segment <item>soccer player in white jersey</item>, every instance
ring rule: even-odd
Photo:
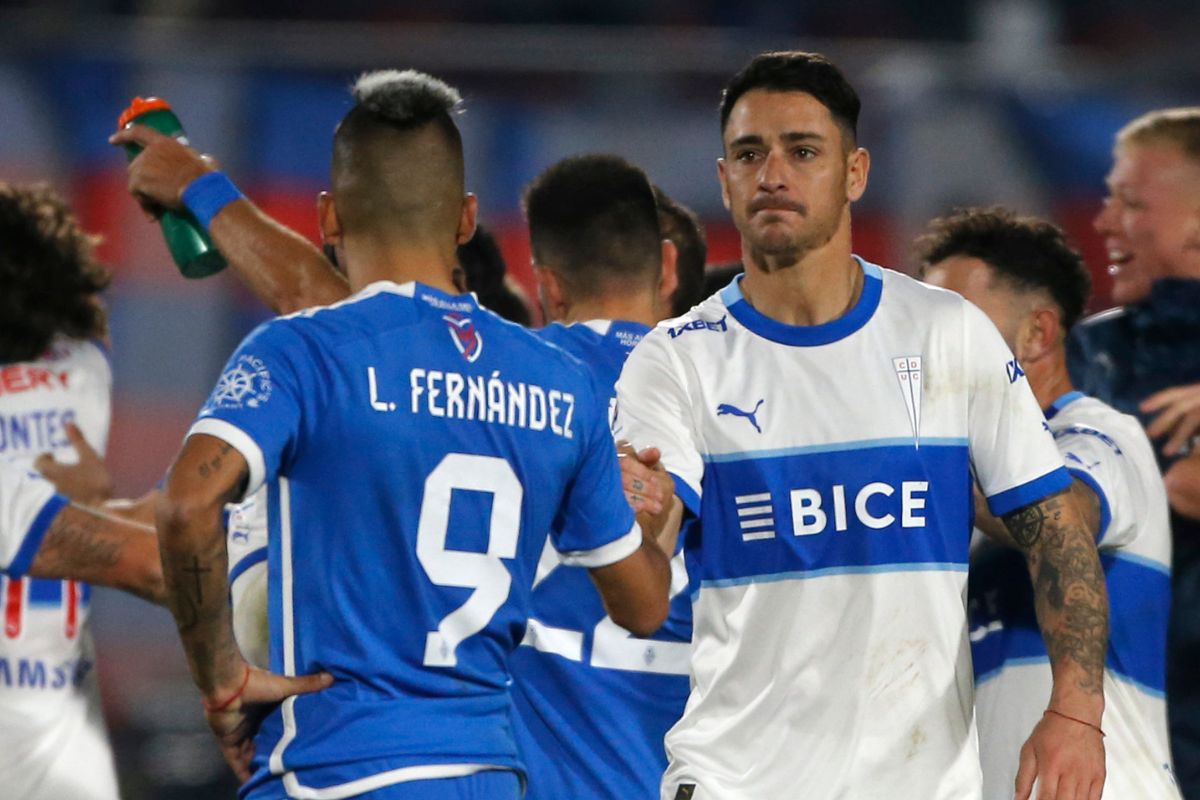
[[[0,461],[0,573],[10,579],[29,578],[84,581],[123,590],[160,604],[164,599],[161,567],[155,535],[144,526],[74,504],[42,476],[9,461]],[[91,797],[81,780],[90,784],[95,774],[79,774],[80,765],[74,762],[63,763],[58,784],[37,785],[42,773],[34,763],[26,763],[23,769],[5,778],[6,797]],[[5,659],[0,664],[0,680],[7,684],[23,676],[46,676],[49,685],[69,683],[75,663],[40,665],[27,659]]]
[[[73,424],[91,446],[103,452],[109,430],[111,380],[105,313],[98,299],[110,275],[95,259],[93,239],[81,230],[73,213],[47,186],[22,187],[3,183],[0,189],[0,459],[27,468],[46,453],[63,462],[77,458],[68,433]],[[39,579],[14,575],[0,580],[0,600],[4,623],[0,639],[0,759],[5,796],[25,798],[117,798],[117,786],[107,734],[99,712],[94,650],[89,630],[90,587],[76,580]],[[58,670],[67,670],[68,680],[55,679]]]
[[[698,523],[686,532],[689,577],[700,584],[694,600],[693,690],[683,717],[667,736],[669,764],[661,789],[665,799],[746,800],[792,796],[948,800],[980,797],[981,779],[975,738],[965,597],[973,470],[990,506],[1028,557],[1055,679],[1050,705],[1023,749],[1018,797],[1027,798],[1036,780],[1039,798],[1098,798],[1104,777],[1102,676],[1107,635],[1107,600],[1096,548],[1069,494],[1070,478],[1017,363],[986,316],[960,298],[851,256],[850,207],[865,191],[870,157],[855,143],[858,97],[834,65],[815,53],[770,53],[755,58],[725,89],[721,109],[724,158],[718,162],[722,195],[742,236],[746,274],[684,316],[654,329],[631,354],[617,386],[623,430],[638,447],[656,446],[676,492],[666,513],[641,518],[668,545],[681,508]]]
[[[1019,361],[1074,481],[1072,490],[1098,543],[1109,594],[1110,637],[1105,670],[1106,798],[1179,798],[1172,774],[1165,700],[1165,646],[1170,602],[1171,541],[1166,493],[1151,446],[1137,419],[1074,390],[1066,366],[1065,337],[1083,313],[1091,287],[1087,268],[1056,227],[1045,221],[1018,217],[1001,209],[972,209],[933,221],[917,245],[925,281],[957,292],[987,313]],[[972,547],[969,604],[980,747],[986,800],[1011,799],[1021,745],[1050,699],[1052,678],[1046,649],[1036,625],[1033,591],[1020,553],[985,539]],[[1002,527],[982,503],[976,502],[976,527]]]
[[[356,102],[335,131],[331,192],[322,203],[322,232],[346,268],[354,295],[345,302],[269,322],[249,337],[232,359],[173,466],[158,513],[170,601],[210,721],[249,798],[307,797],[440,798],[519,797],[521,764],[511,729],[507,660],[524,630],[532,583],[547,531],[570,563],[588,566],[614,621],[641,635],[652,633],[666,617],[670,564],[658,545],[643,536],[624,497],[604,399],[578,361],[454,292],[455,247],[474,231],[475,202],[463,192],[462,142],[452,118],[458,93],[427,75],[389,72],[365,75],[355,87]],[[271,674],[247,666],[233,641],[227,605],[222,507],[266,484],[270,539],[271,666],[289,675],[327,670],[319,679],[278,684],[289,693],[328,684],[325,691],[284,699],[252,741],[255,703],[273,699],[259,691]]]

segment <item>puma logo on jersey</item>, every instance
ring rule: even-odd
[[[757,413],[765,401],[765,399],[760,399],[752,411],[745,411],[731,404],[725,403],[718,405],[717,412],[717,416],[727,415],[731,415],[745,418],[751,423],[758,433],[762,434],[762,430],[757,420]]]
[[[688,784],[680,784],[675,795],[674,800],[693,800],[696,787],[695,784],[690,783]]]

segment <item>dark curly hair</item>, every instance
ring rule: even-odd
[[[917,239],[915,247],[922,277],[927,267],[954,256],[975,257],[989,265],[1000,280],[1021,291],[1045,291],[1061,309],[1063,330],[1068,330],[1083,316],[1091,291],[1090,274],[1080,254],[1070,246],[1063,231],[1052,223],[1034,217],[1022,216],[1000,207],[960,209],[932,221],[926,233]]]
[[[18,186],[0,181],[0,363],[34,360],[43,354],[57,334],[79,339],[102,337],[107,333],[106,314],[95,296],[109,285],[111,273],[96,260],[95,247],[99,239],[82,231],[73,212],[48,185]]]

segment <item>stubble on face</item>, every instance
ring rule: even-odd
[[[733,220],[743,238],[749,258],[767,272],[795,266],[809,254],[828,245],[841,229],[849,202],[846,188],[848,168],[842,132],[827,108],[807,93],[751,91],[737,101],[725,131],[725,178]]]

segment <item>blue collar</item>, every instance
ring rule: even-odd
[[[881,300],[883,278],[881,267],[854,256],[864,271],[864,284],[859,298],[853,307],[841,317],[826,323],[810,326],[800,326],[787,324],[766,316],[752,306],[741,292],[740,283],[744,275],[738,275],[720,294],[731,315],[746,328],[762,337],[781,344],[796,346],[817,346],[830,344],[845,338],[862,328],[873,316]]]
[[[1085,398],[1087,395],[1077,390],[1073,390],[1062,395],[1052,402],[1045,414],[1045,418],[1048,420],[1052,419],[1067,406],[1077,400]]]

